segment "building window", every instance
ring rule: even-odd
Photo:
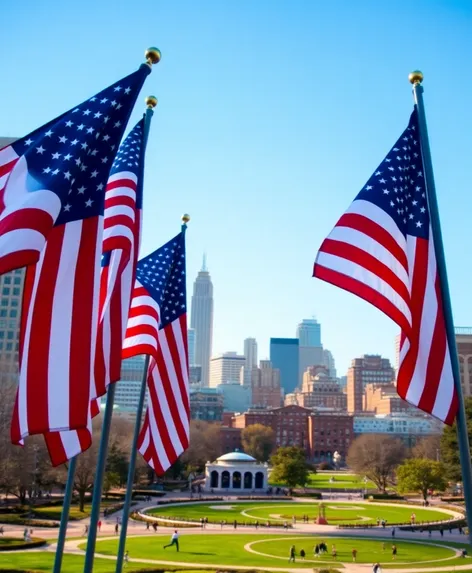
[[[17,312],[19,312],[15,309],[11,309],[9,315],[12,318],[16,318],[17,316]]]
[[[10,295],[10,288],[8,287],[3,287],[2,292],[3,295]]]
[[[14,287],[13,290],[13,295],[18,296],[20,295],[20,288],[18,287]]]

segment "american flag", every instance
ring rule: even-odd
[[[400,363],[397,379],[397,391],[401,398],[448,424],[452,424],[458,408],[457,396],[454,386],[449,347],[447,341],[440,281],[437,270],[435,250],[427,200],[416,107],[406,129],[321,246],[314,265],[314,276],[356,294],[381,310],[401,327]]]
[[[98,414],[99,410],[96,398],[102,396],[110,383],[115,382],[120,378],[121,354],[130,304],[139,243],[142,202],[142,175],[144,168],[144,119],[141,119],[122,143],[114,160],[106,187],[105,199],[103,249],[100,283],[99,319],[96,350],[94,386],[91,390],[91,417]],[[86,450],[91,445],[91,427],[85,429],[51,433],[44,435],[53,466],[63,464],[72,457]]]
[[[17,444],[28,435],[87,428],[89,420],[90,390],[94,375],[95,344],[97,336],[105,190],[110,167],[137,97],[150,68],[146,64],[137,71],[36,131],[0,152],[0,162],[13,153],[18,157],[4,185],[3,198],[6,207],[0,219],[0,252],[0,272],[28,263],[25,282],[20,339],[20,364],[19,385],[12,423],[12,441]]]
[[[188,364],[186,302],[185,245],[185,229],[180,234],[156,251],[138,262],[135,287],[133,294],[123,357],[129,357],[144,353],[151,356],[148,372],[148,405],[138,442],[138,449],[150,466],[159,474],[165,472],[188,446],[190,409],[188,385],[189,381]]]

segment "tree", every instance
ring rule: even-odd
[[[406,452],[405,448],[400,440],[381,434],[365,434],[354,440],[348,452],[347,461],[348,466],[358,474],[363,474],[373,481],[377,487],[381,492],[385,493],[388,485],[393,482],[394,475],[394,471],[399,464],[403,461],[406,456]]]
[[[305,451],[301,448],[293,446],[279,448],[275,454],[271,458],[272,471],[270,476],[271,482],[284,484],[290,488],[298,486],[302,486],[307,482],[308,476],[308,468],[306,460]]]
[[[422,494],[424,500],[426,501],[429,490],[443,491],[447,488],[447,483],[443,464],[437,461],[426,459],[417,459],[413,458],[407,460],[397,468],[397,485],[398,489],[401,493],[418,492]]]
[[[417,442],[417,443],[412,450],[412,457],[417,458],[427,459],[439,461],[439,457],[441,444],[441,435],[433,435],[428,437],[424,438]]]
[[[440,447],[441,459],[444,464],[446,475],[450,480],[457,482],[462,481],[461,466],[460,461],[456,422],[451,426],[445,426],[441,439]],[[465,399],[465,408],[466,412],[467,428],[469,439],[469,444],[472,444],[472,398],[470,397]]]
[[[191,464],[198,467],[199,470],[202,471],[207,461],[212,461],[222,454],[222,450],[221,445],[220,424],[211,423],[200,420],[191,420],[190,425],[190,443],[189,447],[183,454],[181,458],[182,462],[186,464]]]
[[[241,433],[241,439],[244,451],[255,458],[259,461],[264,462],[268,461],[275,444],[275,435],[272,428],[259,424],[252,424],[243,429]]]

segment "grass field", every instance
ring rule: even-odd
[[[308,479],[307,486],[311,488],[348,490],[355,490],[366,489],[371,490],[376,488],[375,484],[369,480],[364,484],[364,476],[360,476],[353,474],[345,474],[341,472],[324,473],[310,473]],[[331,478],[333,481],[330,482]]]
[[[392,560],[391,539],[383,540],[379,539],[371,540],[363,538],[324,538],[328,546],[328,553],[317,559],[313,557],[313,546],[324,539],[320,537],[287,535],[282,537],[273,535],[240,535],[224,536],[211,534],[205,535],[181,535],[180,542],[180,552],[176,551],[174,547],[163,549],[164,544],[168,543],[169,535],[152,537],[129,537],[127,545],[131,561],[133,556],[147,559],[173,561],[214,565],[227,565],[281,567],[288,563],[289,549],[292,544],[296,546],[297,558],[295,564],[289,566],[299,568],[314,567],[316,563],[331,565],[336,562],[352,562],[352,548],[357,549],[357,563],[370,563],[378,561],[385,566],[405,567],[409,566],[441,567],[458,564],[464,564],[464,559],[457,558],[454,549],[444,546],[402,541],[395,542],[398,552],[395,561]],[[97,553],[116,555],[118,544],[118,539],[97,542]],[[299,553],[302,548],[306,551],[306,561],[300,560]],[[337,560],[330,554],[334,543],[337,553]]]
[[[198,520],[202,517],[206,517],[213,522],[219,522],[225,519],[229,524],[236,520],[240,523],[253,523],[257,520],[263,523],[269,521],[274,524],[280,524],[286,521],[291,521],[293,516],[300,520],[303,515],[308,515],[311,521],[318,516],[318,502],[305,503],[269,502],[216,503],[210,504],[206,503],[202,504],[167,506],[158,507],[148,511],[149,514],[182,519]],[[350,504],[333,501],[325,502],[326,516],[328,523],[337,525],[363,523],[372,523],[379,519],[385,519],[387,524],[408,523],[411,515],[415,513],[417,522],[426,521],[436,521],[448,519],[449,515],[439,510],[405,507],[401,505],[392,505],[357,502]]]

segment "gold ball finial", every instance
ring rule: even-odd
[[[424,81],[423,80],[424,77],[422,72],[418,70],[415,70],[409,74],[409,79],[410,83],[414,85],[416,84],[420,84]]]
[[[183,214],[181,218],[181,219],[183,223],[183,224],[187,224],[190,220],[190,215],[188,214]]]
[[[147,63],[151,65],[159,63],[159,62],[161,58],[161,53],[159,49],[155,47],[149,47],[145,52],[145,56]]]
[[[146,106],[149,108],[154,108],[156,107],[158,103],[158,99],[154,96],[150,95],[152,96],[147,96],[145,99]]]

